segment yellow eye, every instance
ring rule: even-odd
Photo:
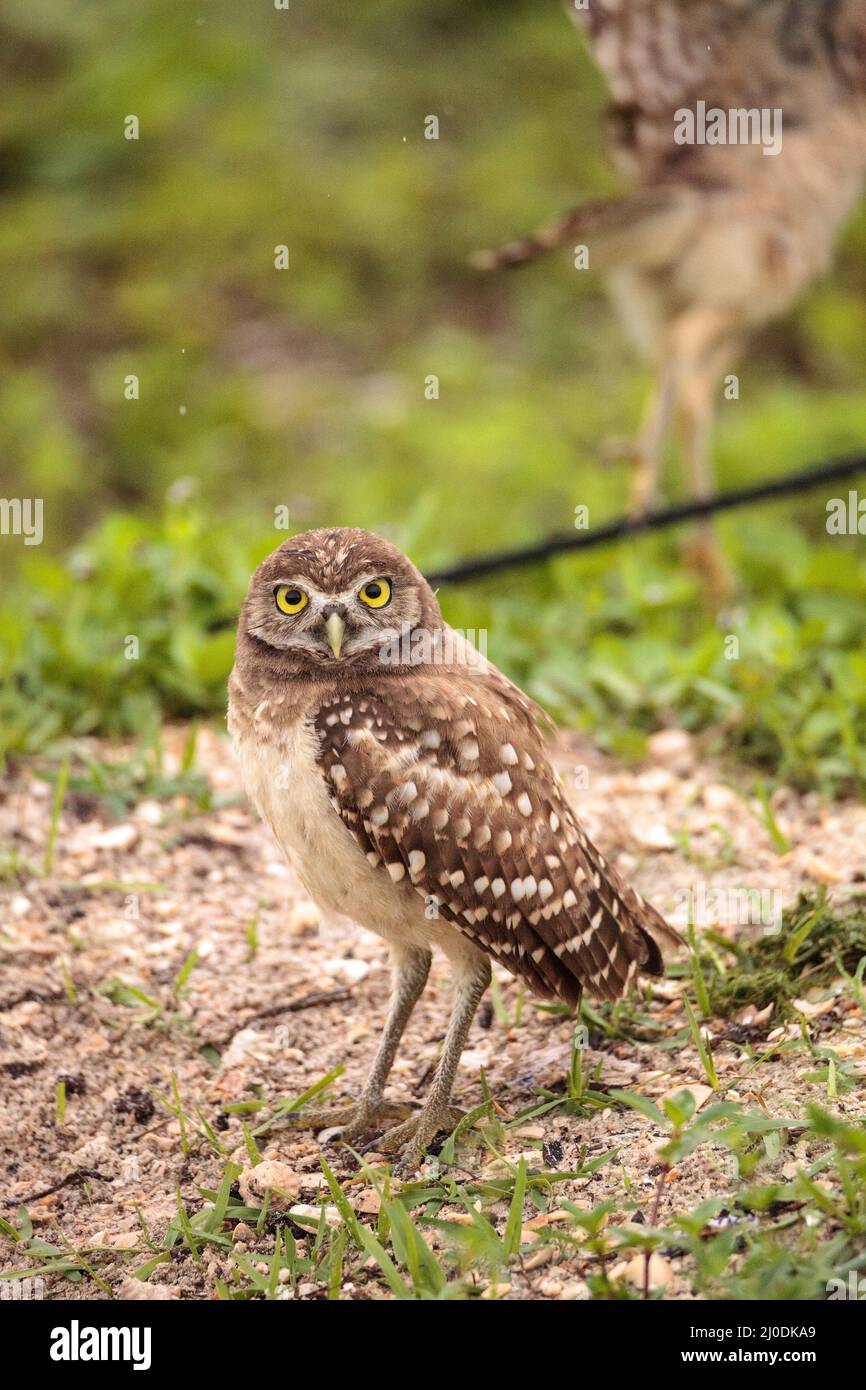
[[[279,610],[286,615],[295,615],[301,612],[308,604],[308,598],[305,592],[296,586],[292,585],[279,585],[275,591],[275,601]]]
[[[381,578],[364,584],[358,593],[361,601],[371,608],[380,608],[386,605],[391,597],[391,585],[389,579]]]

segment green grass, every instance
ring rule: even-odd
[[[633,1224],[638,1205],[628,1194],[585,1207],[561,1195],[559,1184],[597,1172],[600,1160],[560,1173],[522,1158],[500,1177],[464,1180],[461,1168],[440,1160],[438,1174],[393,1193],[387,1169],[364,1165],[354,1178],[339,1180],[323,1157],[325,1185],[318,1215],[245,1205],[236,1190],[241,1168],[223,1158],[219,1189],[200,1188],[192,1200],[177,1193],[177,1213],[159,1236],[141,1219],[141,1243],[130,1251],[69,1247],[58,1230],[52,1243],[36,1236],[25,1207],[14,1220],[0,1220],[0,1236],[16,1251],[16,1267],[0,1275],[5,1280],[45,1274],[77,1281],[88,1277],[110,1293],[98,1270],[118,1261],[145,1282],[165,1264],[186,1259],[199,1264],[208,1245],[229,1261],[229,1273],[216,1282],[220,1299],[272,1299],[302,1283],[320,1287],[328,1298],[340,1299],[348,1282],[365,1298],[434,1301],[496,1296],[541,1245],[552,1247],[551,1271],[572,1276],[579,1267],[593,1299],[645,1297],[640,1288],[613,1274],[621,1259],[658,1252],[676,1258],[694,1296],[718,1299],[824,1299],[829,1281],[866,1267],[866,1131],[812,1105],[802,1117],[775,1117],[723,1101],[696,1115],[692,1093],[685,1090],[659,1108],[639,1095],[614,1092],[609,1102],[635,1109],[666,1140],[660,1149],[663,1174],[705,1146],[731,1154],[741,1174],[733,1192],[682,1210],[669,1201],[656,1208],[653,1224]],[[766,1183],[756,1179],[764,1155],[790,1143],[792,1134],[819,1153],[789,1181]],[[359,1180],[377,1190],[380,1206],[376,1218],[360,1217],[351,1201]],[[231,1231],[240,1220],[255,1230],[259,1250],[252,1256],[234,1248]],[[208,1136],[181,1129],[184,1154]],[[536,1216],[537,1244],[526,1239],[524,1222]],[[449,1219],[445,1207],[466,1212],[468,1225]],[[555,1210],[567,1217],[547,1226],[542,1217]],[[326,1205],[336,1207],[338,1222],[326,1218]]]
[[[45,545],[0,544],[0,758],[40,753],[71,733],[139,734],[166,718],[222,714],[237,610],[251,566],[287,533],[274,531],[275,508],[288,508],[293,531],[315,523],[364,525],[395,537],[423,567],[572,528],[575,505],[586,504],[592,526],[623,510],[624,471],[598,462],[603,440],[634,432],[647,383],[594,274],[576,276],[565,254],[516,276],[482,277],[467,268],[467,254],[616,184],[601,135],[602,84],[558,5],[477,3],[469,19],[455,0],[349,8],[328,0],[283,12],[213,0],[203,24],[168,0],[153,0],[130,17],[121,0],[75,15],[58,0],[12,0],[5,22],[11,58],[4,107],[2,264],[17,293],[0,305],[0,333],[11,351],[0,391],[0,455],[11,467],[0,493],[45,499]],[[777,778],[832,792],[865,786],[866,662],[862,644],[866,559],[861,537],[827,537],[823,494],[747,511],[721,527],[741,592],[721,624],[710,615],[671,538],[640,542],[441,594],[447,616],[461,628],[487,628],[491,656],[562,718],[624,755],[640,754],[647,731],[676,720]],[[741,364],[741,400],[723,403],[714,450],[723,483],[741,484],[862,446],[866,393],[856,363],[866,321],[866,215],[847,229],[832,276],[754,347]],[[131,106],[141,120],[141,139],[124,141],[122,123]],[[290,270],[273,269],[274,245],[290,246]],[[440,114],[440,140],[422,137],[428,113]],[[726,636],[740,638],[739,660],[725,660]],[[127,375],[139,377],[139,399],[123,394]],[[439,399],[425,399],[424,381],[439,377]]]
[[[192,725],[177,770],[168,770],[159,733],[150,741],[140,741],[114,755],[112,750],[101,756],[84,742],[73,741],[71,747],[59,768],[53,766],[50,759],[36,758],[33,764],[35,775],[55,786],[44,873],[49,876],[52,870],[59,814],[67,795],[74,797],[77,808],[84,811],[97,810],[110,819],[122,820],[133,807],[146,799],[172,803],[176,798],[183,809],[174,811],[166,810],[166,819],[210,812],[219,804],[205,775],[194,761],[198,727]]]
[[[866,952],[866,898],[859,899],[842,910],[832,907],[824,896],[815,899],[803,897],[797,905],[783,913],[780,931],[756,935],[753,940],[732,940],[714,931],[705,932],[703,941],[712,943],[713,953],[704,954],[700,945],[697,954],[707,990],[709,1010],[713,1017],[729,1017],[747,1003],[760,1009],[771,1003],[791,1017],[791,1001],[811,989],[826,987],[843,976],[854,976]]]
[[[720,622],[706,610],[699,582],[683,573],[673,544],[654,540],[604,556],[560,560],[542,569],[440,594],[443,610],[456,627],[487,631],[489,655],[564,723],[586,731],[620,756],[640,756],[649,732],[672,721],[707,736],[707,751],[737,757],[762,770],[768,779],[835,792],[866,787],[866,657],[862,645],[862,614],[866,583],[866,553],[829,540],[809,542],[796,527],[758,516],[749,532],[729,540],[744,587],[734,610]],[[64,735],[157,733],[160,719],[222,715],[237,613],[251,568],[283,535],[209,521],[199,506],[172,502],[160,518],[116,514],[105,520],[67,559],[43,555],[33,562],[0,621],[3,637],[0,751],[8,758],[58,748]],[[389,527],[422,564],[445,556],[426,527]],[[453,554],[473,544],[466,519],[448,547]],[[726,660],[724,638],[730,631],[740,635],[740,659]],[[505,520],[490,527],[490,546],[508,539]],[[113,796],[119,806],[133,789],[119,786]],[[127,656],[129,637],[137,638],[134,659]]]

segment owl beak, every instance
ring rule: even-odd
[[[325,626],[329,644],[335,658],[339,658],[346,627],[344,619],[334,611],[327,619]]]

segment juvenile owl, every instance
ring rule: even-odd
[[[657,976],[662,970],[661,947],[680,940],[659,914],[626,885],[584,834],[544,749],[537,706],[443,622],[435,596],[418,570],[391,543],[359,529],[315,530],[286,541],[254,572],[239,620],[236,661],[229,683],[229,726],[248,793],[319,906],[346,915],[389,941],[393,960],[393,990],[382,1038],[367,1084],[354,1104],[304,1113],[309,1127],[342,1126],[344,1139],[379,1132],[396,1111],[384,1101],[384,1088],[405,1026],[426,982],[434,945],[444,950],[453,970],[455,1000],[438,1067],[423,1108],[379,1137],[375,1148],[411,1159],[441,1130],[453,1128],[461,1114],[449,1103],[457,1065],[495,958],[541,997],[577,1006],[584,989],[600,999],[617,999],[638,972]]]

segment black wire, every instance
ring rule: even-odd
[[[542,561],[553,555],[594,548],[627,537],[668,527],[686,521],[737,508],[756,501],[808,491],[820,484],[852,477],[866,471],[866,453],[833,461],[819,468],[805,470],[754,486],[732,490],[704,499],[695,499],[655,512],[635,517],[626,516],[597,529],[577,534],[554,535],[526,547],[471,558],[426,576],[431,586],[459,582]]]

